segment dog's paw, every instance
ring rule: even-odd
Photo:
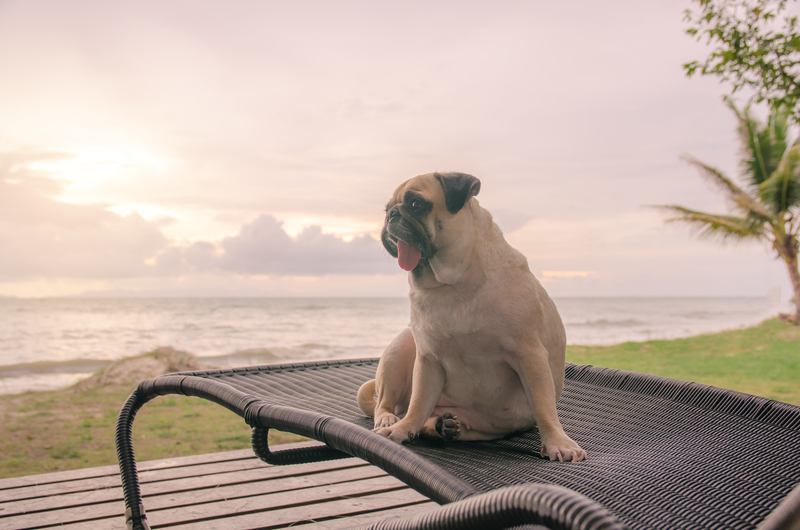
[[[579,462],[587,459],[587,453],[579,445],[566,435],[564,435],[544,440],[543,438],[541,449],[541,457],[547,456],[552,461],[557,460],[563,462]]]
[[[374,429],[375,430],[382,428],[390,427],[399,421],[398,417],[392,414],[387,414],[382,416],[375,418]]]
[[[373,429],[374,432],[391,440],[398,443],[409,443],[417,437],[417,432],[408,430],[398,423],[390,427],[386,427]]]
[[[461,429],[461,424],[457,417],[448,412],[438,418],[436,424],[436,431],[440,437],[446,441],[451,441],[459,436]]]

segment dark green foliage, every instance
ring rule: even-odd
[[[699,40],[704,39],[715,48],[704,62],[694,61],[684,64],[684,69],[689,77],[697,73],[718,76],[722,81],[732,83],[732,94],[744,88],[752,89],[755,102],[767,101],[773,108],[785,107],[793,121],[798,122],[800,97],[800,37],[797,33],[797,16],[790,13],[790,0],[695,0],[699,6],[699,11],[686,10],[684,20],[690,23],[687,33]]]
[[[771,206],[772,213],[778,216],[790,211],[800,203],[800,145],[794,145],[786,154],[781,164],[773,174],[761,184],[760,192],[763,201]]]
[[[751,189],[755,191],[777,168],[787,148],[788,114],[784,107],[771,114],[766,126],[759,128],[758,123],[749,116],[749,107],[743,112],[738,109],[730,99],[726,99],[729,106],[737,115],[739,123],[738,129],[743,147],[741,165],[742,173],[749,176]]]

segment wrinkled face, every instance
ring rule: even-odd
[[[400,185],[387,205],[385,222],[381,236],[383,245],[392,256],[398,259],[398,263],[403,270],[412,271],[420,264],[430,260],[437,252],[437,236],[472,196],[476,195],[480,187],[480,181],[469,175],[458,173],[432,173],[415,177]]]
[[[398,264],[405,270],[410,271],[417,267],[420,261],[429,259],[435,253],[436,249],[432,242],[434,237],[432,220],[435,216],[434,211],[438,195],[430,180],[424,175],[409,180],[400,185],[387,205],[385,221],[381,236],[384,247],[393,257],[398,258]],[[443,198],[439,197],[439,203],[443,202]]]

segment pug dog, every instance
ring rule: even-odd
[[[361,386],[357,398],[360,409],[374,420],[374,432],[404,444],[420,436],[446,440],[474,441],[495,439],[538,426],[542,442],[540,454],[559,461],[580,461],[586,459],[586,452],[564,432],[555,408],[564,384],[566,336],[562,321],[551,298],[532,274],[524,256],[508,244],[489,212],[480,206],[476,197],[482,184],[476,177],[461,173],[431,173],[412,178],[399,186],[388,203],[381,237],[383,245],[405,271],[409,271],[410,327],[399,333],[380,358],[375,379]]]

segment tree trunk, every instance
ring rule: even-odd
[[[795,253],[793,256],[785,260],[792,285],[794,293],[795,311],[795,325],[800,327],[800,271],[798,271],[798,263],[797,256]]]

